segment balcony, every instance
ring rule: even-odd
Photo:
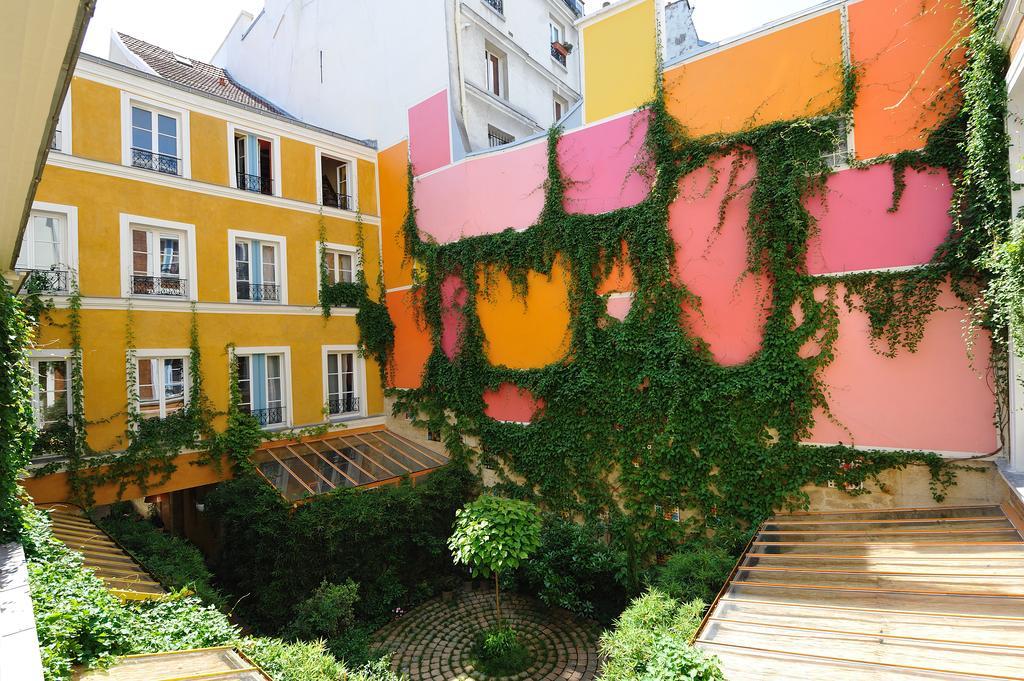
[[[161,173],[178,176],[181,176],[181,162],[179,158],[172,156],[138,148],[131,148],[131,166],[151,170]]]
[[[187,279],[170,276],[150,276],[132,275],[131,291],[132,295],[148,295],[184,298],[188,294]]]
[[[488,135],[488,145],[492,148],[509,144],[515,141],[514,137],[489,126]]]
[[[551,42],[551,57],[563,66],[567,66],[567,59],[568,51],[561,42]]]
[[[354,203],[351,196],[344,194],[339,194],[332,189],[329,184],[325,183],[322,189],[322,204],[327,207],[332,207],[344,210],[354,210]]]
[[[503,14],[503,0],[484,0],[485,3],[491,7],[500,14]]]
[[[581,17],[584,11],[583,8],[583,3],[578,0],[561,0],[577,17]]]
[[[351,394],[346,394],[342,395],[329,397],[328,402],[328,415],[335,416],[359,412],[359,398]]]
[[[263,409],[250,409],[243,405],[242,411],[249,414],[258,422],[260,426],[268,426],[283,425],[285,421],[286,408],[282,406],[274,407],[270,407]]]
[[[33,269],[29,270],[22,270],[26,275],[22,289],[26,293],[67,293],[70,289],[70,274],[67,270],[55,269]]]
[[[273,182],[272,178],[238,172],[236,174],[236,184],[237,188],[247,191],[269,195],[273,194]]]
[[[236,298],[240,301],[269,302],[280,302],[280,286],[276,284],[254,284],[247,282],[236,282]]]

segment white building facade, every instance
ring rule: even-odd
[[[268,0],[258,17],[242,12],[212,60],[246,87],[297,118],[319,126],[377,140],[382,149],[408,135],[407,109],[441,91],[449,91],[454,157],[540,133],[568,116],[581,98],[579,40],[575,22],[584,12],[581,0],[363,0]]]

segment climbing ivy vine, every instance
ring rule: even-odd
[[[991,35],[999,2],[972,0],[975,18],[966,41],[968,64],[959,74],[964,105],[933,131],[926,149],[888,158],[896,175],[893,208],[898,209],[906,168],[947,167],[956,188],[953,231],[930,265],[901,273],[816,277],[806,273],[807,243],[817,226],[805,207],[806,197],[822,192],[830,169],[824,159],[838,148],[856,96],[856,68],[844,69],[842,104],[820,116],[773,123],[730,135],[691,138],[667,112],[659,74],[655,99],[644,108],[649,122],[644,145],[652,190],[642,203],[599,215],[570,214],[563,206],[567,181],[558,164],[559,129],[550,132],[544,205],[537,222],[525,231],[510,230],[441,244],[422,238],[416,222],[411,168],[405,236],[407,256],[417,264],[415,297],[434,344],[419,389],[395,392],[395,411],[442,435],[455,460],[475,458],[498,474],[502,490],[569,515],[607,516],[645,554],[711,528],[727,534],[739,533],[777,508],[806,504],[803,485],[831,482],[853,494],[864,492],[859,483],[878,478],[884,471],[922,464],[931,472],[933,494],[940,500],[960,467],[930,453],[856,450],[847,446],[816,447],[800,444],[810,436],[816,412],[830,414],[821,370],[832,361],[841,304],[867,312],[874,349],[887,357],[916,350],[945,281],[973,305],[992,304],[990,322],[1020,312],[1020,254],[1006,245],[998,268],[988,264],[993,244],[1004,243],[1009,184],[1002,122],[1006,97],[1000,86],[1005,59]],[[722,209],[736,194],[737,163],[757,159],[747,224],[749,273],[765,275],[770,295],[760,352],[741,366],[723,366],[715,362],[706,344],[679,322],[683,304],[699,307],[699,299],[681,280],[667,218],[681,178],[722,158],[732,160]],[[508,276],[517,295],[526,296],[529,272],[551,275],[557,262],[568,271],[569,349],[563,361],[526,371],[490,364],[476,302],[491,291],[498,272]],[[545,405],[528,426],[488,419],[482,395],[506,382],[527,389]],[[630,265],[635,287],[632,308],[622,322],[607,315],[606,298],[597,293],[599,282],[623,263]],[[446,313],[441,284],[450,276],[459,277],[467,295],[455,311],[464,317],[455,355],[450,359],[441,348],[442,320]],[[978,296],[980,280],[1018,295],[1012,306],[1000,312],[998,300]],[[656,507],[685,509],[680,522],[667,521]],[[1014,271],[1004,286],[998,277],[1002,269]]]

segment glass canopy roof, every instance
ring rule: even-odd
[[[253,455],[254,464],[263,477],[289,501],[297,501],[310,496],[327,493],[336,488],[368,487],[395,482],[404,475],[416,476],[447,464],[448,457],[383,429],[367,432],[335,433],[309,440],[272,443],[256,451]]]

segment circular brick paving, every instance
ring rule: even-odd
[[[495,679],[473,669],[469,658],[474,638],[478,632],[496,624],[493,591],[463,591],[456,593],[449,602],[437,597],[416,608],[380,630],[374,638],[382,648],[392,653],[394,671],[407,673],[412,681],[491,681]],[[530,669],[515,676],[501,678],[520,681],[593,681],[598,669],[597,642],[601,630],[595,623],[578,620],[565,611],[547,608],[538,602],[514,594],[502,595],[502,608],[506,621],[519,632],[521,641],[533,652],[534,662]]]

